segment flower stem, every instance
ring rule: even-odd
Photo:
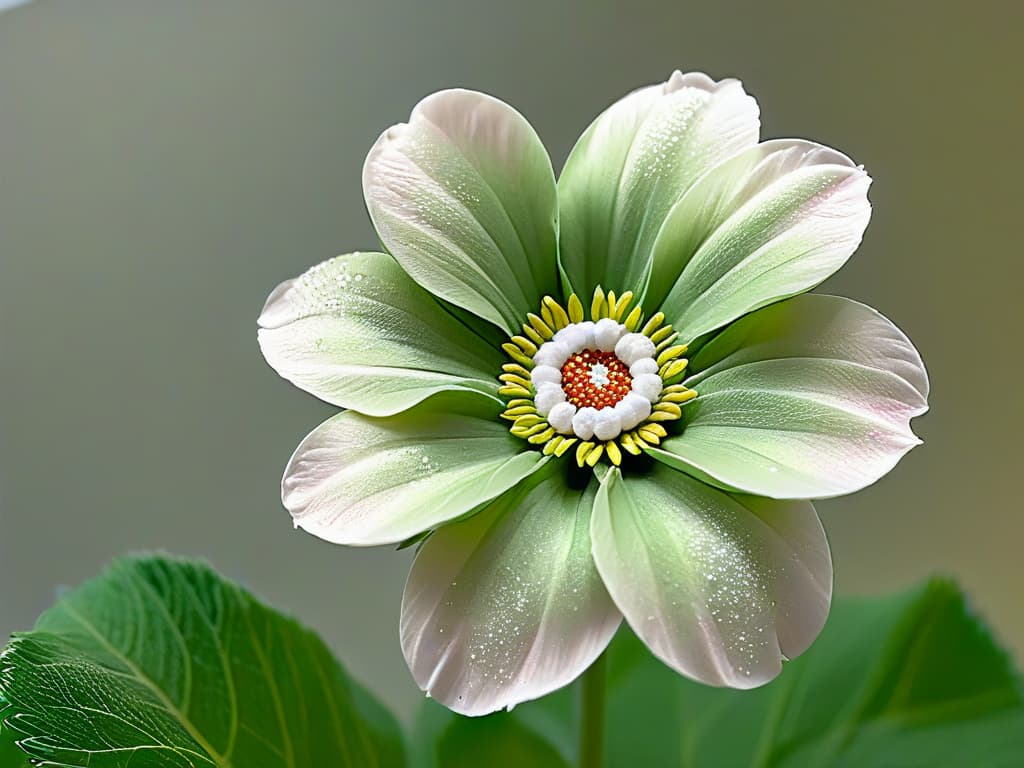
[[[605,762],[606,692],[607,663],[606,654],[602,654],[582,676],[581,699],[581,717],[579,739],[580,768],[604,768]]]

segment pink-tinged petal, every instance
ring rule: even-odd
[[[432,697],[462,715],[481,715],[544,695],[571,682],[589,666],[604,649],[622,620],[597,573],[591,554],[589,523],[595,487],[582,491],[569,488],[562,467],[554,464],[503,495],[470,519],[442,527],[424,542],[409,576],[402,607],[401,636],[403,651],[417,684]]]
[[[549,157],[529,123],[510,106],[485,94],[464,90],[448,90],[430,95],[416,106],[407,122],[388,129],[371,149],[364,166],[363,187],[368,209],[384,245],[416,282],[437,295],[513,333],[546,294],[554,294],[557,287],[556,251],[557,207],[554,176]]]
[[[871,308],[844,298],[809,294],[770,306],[739,320],[704,347],[691,362],[697,373],[685,382],[700,394],[684,407],[682,432],[649,451],[656,459],[722,487],[777,498],[822,498],[853,492],[874,482],[891,470],[903,455],[920,442],[911,429],[911,419],[927,411],[928,378],[921,359],[910,341],[889,321]]]
[[[293,517],[296,526],[333,543],[362,546],[397,543],[470,512],[510,488],[549,460],[538,451],[522,451],[523,442],[511,436],[499,417],[502,406],[486,397],[469,393],[452,392],[439,395],[403,413],[388,418],[372,418],[348,411],[327,420],[302,441],[288,465],[282,484],[282,501]]]
[[[597,284],[618,291],[642,291],[647,278],[653,243],[670,209],[702,174],[740,150],[757,143],[759,127],[757,102],[745,93],[739,81],[728,79],[716,82],[704,74],[675,72],[667,82],[637,90],[612,105],[587,128],[570,154],[558,183],[560,215],[560,263],[574,290],[581,296],[590,296]]]
[[[391,256],[379,253],[354,253],[333,258],[278,286],[271,294],[259,318],[259,343],[266,360],[281,376],[327,402],[374,416],[390,415],[403,410],[442,390],[469,390],[497,396],[496,373],[505,359],[493,346],[458,322],[427,292],[406,275]]]
[[[810,289],[838,270],[857,248],[871,215],[867,194],[871,179],[845,155],[826,147],[802,140],[771,141],[746,149],[712,169],[696,182],[668,215],[655,243],[651,279],[644,301],[649,306],[661,306],[687,343],[757,308]]]
[[[810,502],[779,501],[727,493],[661,465],[648,474],[623,477],[617,468],[607,473],[595,502],[591,528],[595,560],[609,592],[634,631],[657,656],[680,673],[706,684],[750,689],[770,681],[780,672],[783,661],[804,652],[825,625],[831,599],[832,569],[827,540]]]

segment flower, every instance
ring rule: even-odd
[[[840,152],[804,140],[759,141],[758,106],[738,82],[676,72],[667,82],[630,93],[599,116],[575,145],[557,182],[548,155],[527,120],[506,104],[482,93],[449,89],[422,100],[406,123],[387,129],[370,151],[362,177],[367,207],[387,253],[351,253],[320,264],[273,291],[259,320],[261,351],[281,376],[343,410],[304,438],[285,470],[281,495],[296,525],[328,541],[355,546],[419,542],[401,608],[401,643],[414,679],[424,691],[455,711],[475,716],[541,696],[572,681],[600,655],[623,618],[659,658],[683,675],[713,685],[750,688],[767,682],[815,639],[828,614],[833,573],[826,537],[809,499],[850,493],[877,481],[916,443],[909,421],[927,409],[928,375],[913,344],[884,316],[847,298],[805,293],[837,270],[857,248],[869,219],[868,174]]]

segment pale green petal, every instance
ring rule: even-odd
[[[553,463],[467,520],[444,526],[427,539],[418,554],[408,580],[402,606],[401,635],[403,651],[416,682],[429,695],[460,714],[480,715],[539,697],[571,682],[599,656],[622,620],[602,582],[592,559],[589,525],[596,481],[585,491],[570,488],[563,464]]]
[[[282,502],[292,515],[296,526],[333,543],[352,545],[395,544],[469,512],[516,484],[549,460],[536,450],[521,451],[525,443],[511,436],[498,416],[502,406],[478,394],[452,392],[439,395],[403,413],[383,419],[345,411],[324,422],[302,441],[288,465],[282,483]]]
[[[561,266],[576,293],[589,297],[598,283],[617,292],[628,290],[641,291],[646,281],[653,242],[669,210],[697,178],[724,159],[757,142],[759,127],[757,104],[735,79],[715,82],[702,73],[674,74],[667,82],[635,91],[611,106],[592,123],[572,150],[559,180]]]
[[[259,344],[268,362],[280,375],[327,402],[376,416],[397,413],[440,391],[452,389],[477,391],[497,397],[498,380],[503,358],[499,350],[479,337],[445,311],[429,293],[414,283],[388,254],[357,253],[336,257],[277,287],[268,299],[259,319]]]
[[[669,214],[655,242],[651,281],[644,303],[662,309],[687,343],[757,308],[812,288],[840,268],[856,249],[871,215],[867,194],[871,179],[845,155],[820,145],[800,140],[770,141],[744,151],[716,167],[695,183]]]
[[[910,341],[888,320],[870,308],[844,298],[809,294],[762,309],[736,322],[706,346],[691,362],[698,372],[685,382],[700,394],[684,408],[682,433],[649,452],[661,461],[724,487],[777,498],[822,498],[853,492],[874,482],[888,472],[909,449],[920,443],[909,427],[911,419],[927,410],[928,378],[920,358]]]
[[[750,688],[769,682],[779,673],[783,659],[791,659],[806,650],[825,624],[831,598],[832,570],[827,540],[812,505],[804,501],[780,501],[726,493],[664,466],[656,466],[651,474],[623,477],[617,468],[607,474],[596,499],[591,527],[596,564],[611,595],[634,631],[661,660],[686,676],[711,685]]]
[[[528,312],[536,312],[542,296],[557,291],[557,208],[554,176],[548,155],[530,124],[510,106],[485,94],[463,90],[447,90],[429,96],[415,107],[408,122],[388,129],[371,149],[364,166],[363,185],[368,209],[384,245],[413,279],[436,295],[498,325],[510,334],[516,331]]]

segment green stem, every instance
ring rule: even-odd
[[[604,768],[605,762],[606,692],[607,662],[604,652],[582,676],[581,699],[581,715],[579,743],[580,768]]]

